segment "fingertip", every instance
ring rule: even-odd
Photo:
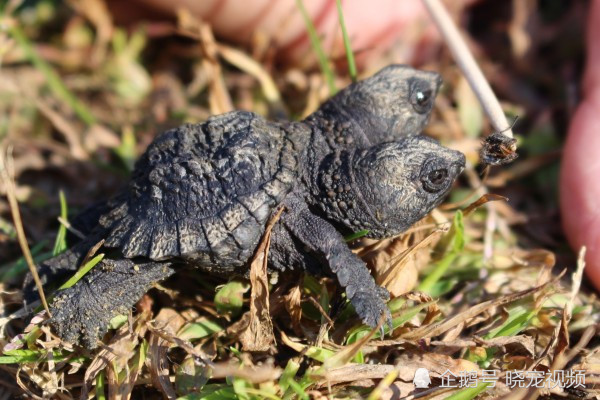
[[[586,271],[595,286],[600,289],[600,140],[600,135],[598,131],[600,124],[600,88],[589,94],[579,106],[571,123],[570,130],[564,148],[560,180],[561,211],[563,226],[573,250],[578,251],[583,246],[587,247],[586,261],[587,265]]]
[[[597,39],[600,35],[600,1],[596,0],[589,3],[586,40],[586,66],[582,86],[584,98],[573,117],[564,148],[560,180],[561,213],[564,230],[573,249],[579,253],[582,246],[586,246],[586,273],[595,287],[600,289],[600,134],[600,69],[596,67],[600,61],[600,43]]]
[[[583,80],[582,89],[587,95],[588,91],[592,91],[600,87],[600,68],[596,67],[600,64],[600,40],[597,39],[600,38],[600,1],[596,0],[589,3],[588,18],[586,32],[586,65]]]

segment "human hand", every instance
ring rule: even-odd
[[[596,288],[600,288],[600,66],[600,2],[594,0],[590,5],[587,27],[587,58],[582,85],[584,97],[577,109],[571,122],[567,140],[564,148],[560,181],[561,211],[564,230],[571,244],[576,252],[582,246],[586,246],[587,274]]]
[[[234,42],[248,44],[259,37],[267,41],[278,57],[291,65],[302,68],[317,65],[303,19],[295,0],[212,0],[200,1],[178,0],[134,0],[142,5],[172,15],[179,9],[186,8],[193,16],[209,23],[218,36]],[[430,58],[438,50],[441,43],[439,34],[429,19],[421,2],[412,0],[371,0],[367,3],[363,0],[342,1],[344,19],[358,64],[364,66],[369,62],[377,61],[383,53],[390,52],[392,58],[386,61],[414,64]],[[321,38],[323,47],[331,60],[345,60],[345,53],[335,0],[303,0],[303,4],[311,18]],[[139,7],[126,7],[118,0],[111,0],[111,7],[118,7],[120,17],[141,11]],[[473,0],[452,1],[453,10],[460,10]]]

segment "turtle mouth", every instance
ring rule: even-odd
[[[463,172],[466,166],[466,158],[464,154],[460,152],[457,151],[457,160],[452,163],[451,166],[453,170],[455,179]]]
[[[442,77],[438,74],[438,75],[435,81],[435,91],[436,97],[442,85],[443,85],[443,81]]]

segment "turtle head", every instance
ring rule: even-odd
[[[440,75],[435,72],[417,70],[405,65],[396,65],[387,66],[371,77],[353,84],[341,91],[329,101],[327,107],[333,107],[338,110],[342,118],[351,120],[368,139],[368,143],[373,144],[381,143],[419,134],[428,122],[433,107],[434,101],[442,82]]]
[[[381,238],[394,236],[404,231],[417,221],[421,219],[440,203],[449,192],[455,180],[465,167],[465,158],[462,153],[442,146],[435,140],[420,135],[400,141],[380,144],[367,149],[336,153],[323,161],[315,186],[317,190],[316,203],[325,212],[325,216],[344,233],[368,230],[368,237]]]
[[[460,152],[443,147],[436,140],[423,136],[417,136],[398,142],[391,142],[375,146],[365,151],[356,153],[353,167],[358,199],[357,204],[360,210],[361,228],[369,230],[368,237],[389,237],[399,234],[424,217],[434,208],[439,205],[449,192],[454,182],[465,167],[465,156]]]

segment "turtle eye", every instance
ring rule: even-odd
[[[419,113],[423,113],[427,112],[430,108],[432,96],[432,92],[429,88],[425,90],[415,90],[412,94],[411,99],[411,103],[414,109]]]
[[[448,174],[446,169],[439,169],[431,172],[428,177],[429,181],[435,185],[437,185],[442,184],[445,180],[447,178]]]
[[[448,175],[448,170],[444,168],[436,169],[428,173],[422,180],[423,186],[425,190],[431,193],[435,193],[444,190],[446,186]]]
[[[434,96],[434,93],[430,86],[427,82],[420,80],[416,80],[411,82],[410,97],[410,102],[416,112],[422,114],[429,112],[431,108]]]

